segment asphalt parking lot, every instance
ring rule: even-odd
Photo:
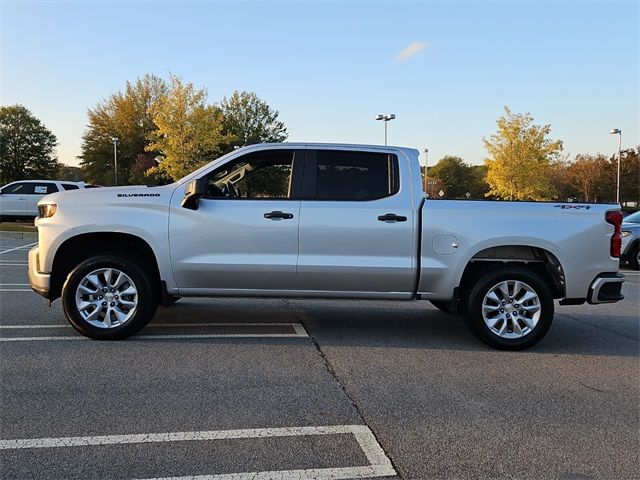
[[[67,326],[58,301],[52,307],[29,289],[26,270],[27,251],[37,240],[35,234],[0,233],[0,479],[196,479],[200,480],[386,478],[421,479],[460,478],[550,478],[567,480],[640,478],[640,274],[626,270],[625,301],[615,305],[559,307],[551,330],[540,344],[526,352],[500,352],[489,349],[472,337],[460,318],[445,315],[426,302],[337,301],[229,299],[183,299],[169,309],[160,308],[153,322],[138,336],[122,342],[95,342],[80,336]]]

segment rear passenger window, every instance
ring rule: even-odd
[[[55,193],[59,191],[57,186],[55,184],[51,183],[34,183],[34,188],[32,192],[34,194],[48,194]]]
[[[370,152],[360,152],[317,150],[314,161],[309,162],[310,169],[309,182],[315,186],[315,200],[344,200],[359,201],[379,199],[392,195],[397,192],[397,156]]]
[[[72,184],[62,184],[62,186],[64,189],[65,190],[73,190],[78,189],[80,188],[76,185]]]

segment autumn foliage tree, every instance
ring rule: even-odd
[[[171,76],[170,86],[166,92],[160,96],[153,109],[153,118],[156,128],[150,136],[152,140],[146,150],[161,152],[162,160],[158,167],[175,180],[180,178],[218,157],[223,151],[223,144],[229,140],[223,133],[223,122],[221,108],[207,104],[207,93],[205,89],[196,89],[192,83],[184,83],[178,76]]]
[[[607,188],[607,158],[602,155],[578,155],[574,161],[567,166],[567,172],[566,177],[567,181],[575,190],[580,201],[589,202],[603,201],[607,197],[606,192]]]
[[[87,111],[89,123],[82,139],[80,160],[88,180],[103,185],[113,185],[115,180],[114,169],[114,155],[112,137],[118,137],[117,153],[118,157],[118,178],[121,183],[126,182],[130,175],[130,170],[139,154],[145,154],[149,142],[148,138],[156,128],[153,118],[152,108],[167,89],[165,82],[159,77],[152,75],[146,75],[133,83],[127,82],[123,91],[116,92]]]
[[[529,113],[521,114],[513,112],[505,106],[505,114],[497,120],[497,131],[488,139],[482,139],[489,156],[485,162],[487,169],[486,180],[490,187],[488,194],[500,198],[514,200],[544,200],[553,197],[550,180],[552,162],[557,159],[563,148],[562,141],[549,139],[550,125],[536,125],[533,118]]]

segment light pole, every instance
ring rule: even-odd
[[[620,205],[620,182],[621,160],[621,133],[622,133],[621,129],[616,128],[610,130],[609,134],[617,134],[619,137],[618,155],[617,174],[616,199],[616,203]]]
[[[114,151],[114,182],[117,187],[118,184],[118,180],[117,159],[117,144],[119,140],[118,137],[112,136],[111,139],[113,143]]]
[[[385,147],[387,144],[387,123],[391,120],[395,119],[396,118],[395,114],[391,114],[385,115],[379,114],[376,116],[376,120],[380,120],[384,121],[385,131]]]
[[[428,165],[428,148],[425,148],[424,150],[425,158],[424,177],[424,191],[426,195],[427,189],[427,175],[428,169],[427,171]]]

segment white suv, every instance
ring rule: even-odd
[[[70,190],[87,188],[84,182],[78,182],[51,180],[22,180],[10,183],[2,187],[0,191],[0,218],[4,220],[8,218],[30,218],[32,219],[38,215],[37,203],[40,199],[49,194]]]

